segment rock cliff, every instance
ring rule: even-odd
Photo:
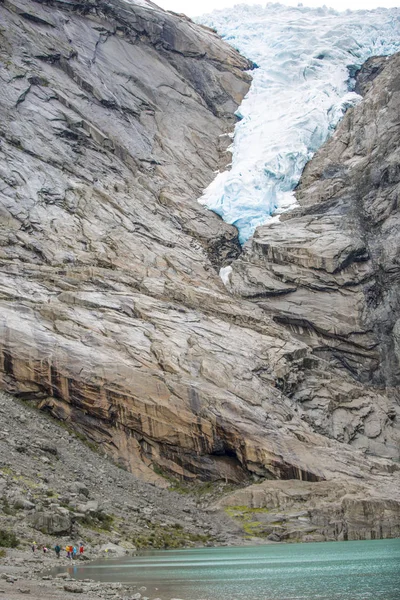
[[[248,89],[250,64],[220,40],[213,31],[155,7],[125,2],[4,0],[0,5],[1,114],[0,147],[0,386],[8,392],[37,401],[41,408],[72,424],[131,470],[149,480],[160,480],[159,472],[195,479],[247,482],[250,477],[314,482],[339,481],[346,487],[356,480],[368,489],[378,485],[380,498],[394,497],[399,471],[391,459],[398,456],[398,323],[395,319],[398,287],[396,146],[399,85],[394,57],[370,85],[365,101],[347,116],[337,133],[307,169],[298,192],[301,208],[277,226],[260,228],[241,257],[235,229],[196,203],[202,189],[212,180],[214,171],[229,162],[226,151],[236,108]],[[229,291],[218,277],[218,268],[233,261]],[[367,219],[377,205],[374,224]]]
[[[336,132],[306,167],[296,193],[299,207],[282,217],[280,222],[258,228],[241,257],[232,266],[229,285],[231,291],[254,303],[297,338],[308,345],[317,361],[314,369],[289,391],[294,406],[313,427],[324,434],[379,454],[398,457],[399,443],[400,357],[399,353],[400,277],[399,263],[400,217],[398,204],[399,184],[399,111],[400,81],[398,75],[400,55],[389,58],[374,58],[367,62],[358,76],[357,91],[365,95],[364,101],[348,112]],[[320,367],[328,363],[331,368]]]

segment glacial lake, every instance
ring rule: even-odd
[[[120,582],[144,586],[148,589],[141,594],[149,598],[197,600],[400,600],[400,539],[389,540],[299,544],[279,544],[251,547],[229,547],[147,552],[139,556],[97,561],[81,567],[78,563],[68,569],[69,574],[76,579],[90,578],[100,582]],[[66,571],[60,568],[57,572]]]

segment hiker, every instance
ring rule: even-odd
[[[70,550],[70,546],[68,544],[65,549],[67,554],[67,558],[71,558]]]
[[[32,545],[32,552],[35,552],[36,550],[37,545],[36,542],[33,542]]]
[[[75,545],[72,550],[73,558],[74,559],[76,559],[77,555],[77,549]]]
[[[57,557],[59,559],[60,557],[61,547],[57,544],[54,549]]]
[[[82,542],[79,547],[79,553],[80,557],[82,557],[84,553],[84,547]]]
[[[48,550],[46,546],[43,546],[43,553],[46,554]]]

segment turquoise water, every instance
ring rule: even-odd
[[[76,566],[69,569],[70,574],[79,579],[90,578],[99,581],[131,583],[146,587],[145,597],[166,599],[179,598],[186,600],[370,600],[400,600],[400,539],[340,543],[284,544],[250,547],[210,548],[146,553],[142,556],[107,560],[80,567]]]

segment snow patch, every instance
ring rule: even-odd
[[[222,281],[226,287],[230,287],[230,279],[232,271],[233,270],[231,266],[227,266],[229,267],[225,267],[221,268],[219,274]]]
[[[288,7],[276,4],[270,4],[265,7],[240,5],[200,17],[198,21],[217,30],[224,39],[257,64],[258,68],[252,72],[253,82],[250,90],[237,112],[241,120],[235,128],[232,169],[218,174],[199,201],[239,229],[241,243],[245,242],[259,225],[263,224],[274,215],[290,209],[295,205],[294,191],[305,165],[333,131],[347,109],[359,101],[360,97],[351,90],[354,83],[350,76],[372,55],[388,55],[400,50],[400,9],[379,9],[372,11],[348,11],[339,13],[327,8]]]

